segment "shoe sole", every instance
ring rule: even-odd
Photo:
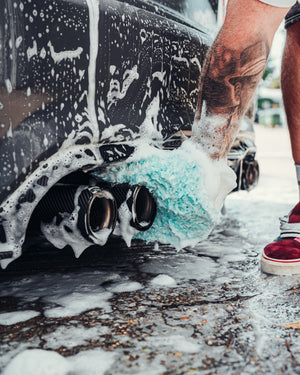
[[[279,260],[267,257],[264,253],[262,256],[261,263],[261,270],[265,273],[271,274],[274,275],[296,275],[300,274],[300,259],[286,260]]]

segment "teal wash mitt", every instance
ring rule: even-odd
[[[236,185],[236,175],[227,164],[226,160],[213,161],[201,149],[201,147],[190,139],[183,142],[181,146],[174,150],[161,150],[146,143],[141,142],[132,156],[123,162],[111,165],[98,177],[112,183],[122,183],[126,182],[133,185],[138,184],[146,186],[155,198],[157,206],[157,215],[151,228],[147,231],[134,234],[132,238],[138,238],[150,242],[166,243],[172,245],[178,249],[188,246],[193,246],[207,237],[218,220],[220,209],[226,196]]]

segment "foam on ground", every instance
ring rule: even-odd
[[[48,351],[37,349],[30,350],[26,350],[17,355],[8,365],[4,370],[3,375],[72,375],[102,375],[108,370],[109,370],[115,360],[115,354],[96,349],[83,352],[71,357],[65,358],[57,353],[52,351]]]
[[[116,293],[131,292],[139,290],[143,288],[142,284],[138,282],[131,281],[127,282],[119,283],[107,288],[110,292]]]
[[[63,346],[66,347],[73,347],[81,345],[86,345],[90,339],[99,340],[100,336],[104,334],[108,334],[110,332],[108,328],[109,327],[101,326],[87,328],[80,325],[75,327],[69,326],[62,326],[58,327],[55,331],[46,334],[41,337],[46,343],[44,347],[46,349],[52,349],[56,350]]]
[[[40,313],[36,311],[28,310],[24,311],[15,311],[11,312],[3,313],[0,314],[0,325],[4,325],[9,326],[7,325],[12,325],[29,320],[39,315],[40,315]]]
[[[161,336],[157,337],[153,336],[148,338],[145,343],[151,342],[151,344],[160,348],[165,348],[177,352],[177,351],[185,353],[198,353],[200,349],[200,345],[197,342],[197,340],[189,339],[182,335],[170,335],[166,336]]]
[[[151,280],[151,285],[155,287],[176,287],[177,285],[176,281],[173,278],[168,275],[162,274],[160,274]]]
[[[106,302],[113,296],[110,292],[104,292],[100,293],[97,291],[92,293],[82,292],[74,292],[64,296],[58,297],[60,298],[54,297],[51,301],[51,297],[48,301],[50,301],[60,305],[60,306],[50,309],[45,312],[45,316],[54,318],[61,317],[78,315],[87,310],[92,306],[98,308],[103,308],[107,311],[110,311],[110,303]]]

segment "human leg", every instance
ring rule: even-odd
[[[290,137],[293,156],[295,162],[299,189],[300,189],[300,97],[298,92],[300,87],[300,5],[296,4],[291,10],[286,18],[287,37],[282,62],[281,84]],[[280,228],[281,230],[280,237],[265,247],[262,256],[261,266],[263,271],[267,273],[282,275],[296,274],[300,274],[300,203],[298,203],[290,213],[290,214],[280,219]]]
[[[300,3],[296,6],[298,9],[298,13],[299,21],[294,23],[287,27],[287,34],[283,57],[282,60],[281,85],[285,110],[286,112],[287,122],[290,134],[291,144],[293,157],[296,165],[300,165],[300,94],[299,96],[300,88]]]

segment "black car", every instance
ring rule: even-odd
[[[40,221],[59,224],[63,219],[63,213],[73,214],[81,239],[72,234],[72,242],[83,241],[86,247],[93,243],[103,245],[113,231],[118,218],[117,210],[125,199],[132,212],[131,225],[138,230],[147,230],[155,218],[155,201],[145,186],[120,186],[98,185],[92,175],[95,170],[127,158],[135,151],[135,142],[151,123],[150,140],[159,148],[176,149],[190,133],[198,96],[198,81],[207,50],[218,28],[218,10],[220,6],[216,0],[34,0],[2,0],[0,11],[0,257],[3,269],[12,260],[20,256],[28,227],[38,226]],[[238,189],[249,189],[256,181],[258,174],[251,122],[245,120],[247,131],[237,141],[227,160],[237,174]],[[52,233],[52,243],[61,248],[66,242]]]

